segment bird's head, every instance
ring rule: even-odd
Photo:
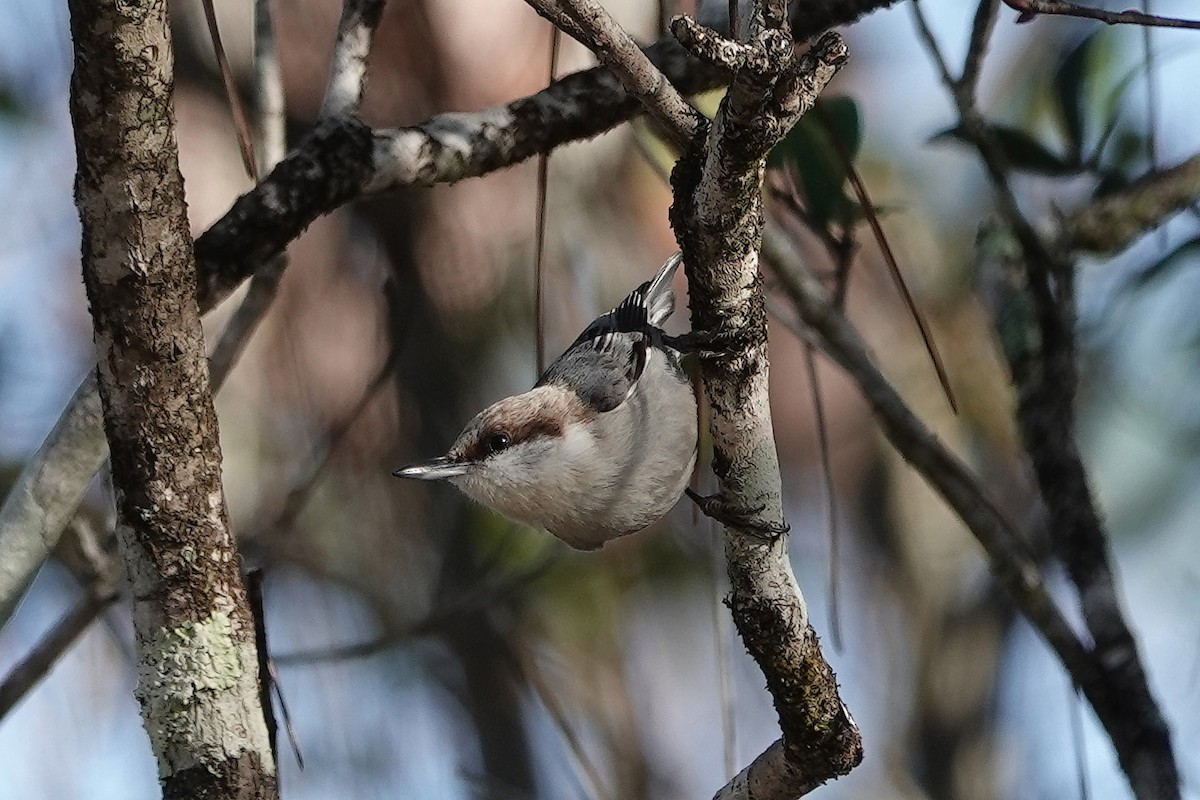
[[[586,409],[575,394],[557,385],[544,385],[522,394],[503,399],[486,408],[470,421],[444,456],[396,470],[393,474],[398,477],[425,480],[448,480],[476,500],[497,510],[519,519],[529,516],[518,509],[531,503],[540,490],[562,477],[556,473],[567,460],[579,424],[587,417]]]

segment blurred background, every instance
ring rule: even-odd
[[[450,488],[398,482],[388,473],[400,464],[441,453],[477,409],[534,382],[533,276],[537,167],[531,162],[456,185],[396,192],[356,203],[318,221],[293,246],[277,300],[218,399],[228,500],[248,567],[262,567],[269,639],[305,763],[303,772],[281,737],[281,785],[284,798],[706,798],[779,735],[770,699],[719,602],[724,590],[717,531],[684,503],[653,529],[586,555],[478,509]],[[847,703],[863,730],[867,760],[849,776],[820,790],[826,798],[1060,798],[1129,796],[1111,748],[1052,656],[996,589],[974,540],[879,435],[866,406],[832,364],[817,363],[832,453],[839,604],[832,620],[829,528],[803,344],[780,325],[771,335],[772,392],[793,565]],[[1200,546],[1200,314],[1196,216],[1185,213],[1117,259],[1081,268],[1081,445],[1107,519],[1127,610],[1174,738],[1190,798],[1200,790]],[[904,3],[846,29],[853,59],[828,92],[851,100],[863,136],[857,160],[910,286],[929,318],[963,411],[954,418],[874,244],[862,233],[847,304],[888,376],[925,420],[967,460],[1008,515],[1020,524],[1039,513],[1012,419],[1012,390],[973,277],[973,244],[992,197],[971,151],[933,136],[956,122]],[[0,0],[0,461],[10,473],[37,448],[92,360],[91,331],[81,280],[67,91],[71,62],[65,2]],[[0,724],[0,798],[156,798],[155,766],[138,715],[127,604],[118,600]],[[676,250],[666,213],[671,199],[639,123],[555,152],[549,164],[545,334],[550,357]],[[392,0],[374,43],[363,117],[374,126],[410,125],[441,111],[477,109],[533,93],[545,85],[550,29],[519,0]],[[1089,41],[1082,93],[1089,147],[1115,118],[1103,163],[1128,177],[1200,150],[1200,34],[1155,30],[1149,70],[1142,30],[1108,29]],[[198,0],[172,3],[176,31],[178,132],[193,232],[203,232],[248,186]],[[988,115],[1064,152],[1055,72],[1096,25],[1047,17],[1019,27],[1005,8],[984,73],[980,103]],[[301,134],[318,113],[340,5],[334,0],[279,0],[274,4],[291,132]],[[0,638],[2,677],[85,591],[65,559],[49,562]],[[1024,207],[1041,220],[1090,196],[1096,177],[1050,178],[1028,170],[1016,182]],[[225,47],[248,95],[251,4],[217,0]],[[953,63],[961,61],[975,3],[921,2]],[[657,4],[612,0],[604,4],[642,41],[658,38]],[[559,74],[592,64],[583,48],[564,40]],[[99,481],[87,512],[102,527],[110,513]],[[1157,1],[1153,12],[1196,17],[1195,3]],[[800,236],[816,271],[831,268],[825,250]],[[241,294],[205,320],[215,338]]]

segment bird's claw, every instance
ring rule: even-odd
[[[748,336],[745,329],[729,326],[713,330],[693,331],[677,336],[664,335],[664,343],[682,353],[694,353],[703,358],[717,358],[726,357],[749,348]]]
[[[698,507],[703,514],[729,527],[744,531],[757,538],[763,539],[773,545],[790,531],[790,526],[785,523],[764,520],[758,516],[765,510],[765,503],[749,509],[735,507],[715,495],[707,496],[701,495],[687,486],[684,492]]]

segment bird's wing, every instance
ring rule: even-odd
[[[681,261],[681,255],[677,253],[670,258],[652,279],[638,286],[614,308],[591,323],[560,358],[546,370],[537,385],[553,383],[572,389],[591,407],[603,412],[617,408],[632,393],[648,362],[653,335],[660,332],[657,326],[671,314],[674,308],[675,297],[670,285],[673,275]]]

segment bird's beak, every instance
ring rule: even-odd
[[[392,474],[397,477],[424,480],[436,480],[452,478],[464,475],[469,468],[469,464],[452,460],[447,456],[442,456],[423,463],[411,465],[395,470]]]

